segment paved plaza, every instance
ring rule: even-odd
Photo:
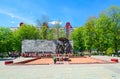
[[[4,65],[4,61],[0,61],[0,79],[120,79],[120,63],[112,64],[59,64],[53,65],[55,64],[47,65]],[[106,60],[110,61],[111,58],[115,58],[119,59],[120,62],[120,58],[116,57],[100,56],[93,56],[93,58],[97,58]],[[13,61],[16,62],[21,61],[26,59],[24,58],[18,58]]]

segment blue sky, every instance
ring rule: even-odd
[[[62,22],[62,26],[64,26],[66,22],[70,22],[73,27],[82,26],[90,16],[98,16],[100,13],[101,12],[105,10],[109,7],[113,5],[120,6],[120,0],[0,0],[0,26],[9,27],[18,27],[19,23],[22,22],[29,24],[33,24],[36,25],[36,20],[39,19],[41,20],[42,15],[43,16],[47,16],[49,19],[49,21],[55,21],[60,20]]]

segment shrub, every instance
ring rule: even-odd
[[[113,51],[113,48],[108,48],[106,51],[107,56],[108,55],[112,55]]]

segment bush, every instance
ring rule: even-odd
[[[112,55],[113,51],[113,48],[108,48],[106,51],[107,56],[108,55]]]

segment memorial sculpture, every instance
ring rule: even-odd
[[[66,38],[59,38],[57,44],[56,48],[56,52],[59,54],[65,54],[72,53],[73,49],[72,48],[72,44],[71,46],[72,42],[71,44],[70,41]]]
[[[60,38],[56,41],[50,40],[23,40],[22,43],[22,53],[32,53],[30,52],[35,53],[35,52],[38,53],[44,53],[42,52],[47,53],[55,53],[53,54],[57,53],[62,54],[67,53],[65,54],[70,53],[72,53],[73,48],[72,50],[72,48],[73,42],[68,40],[67,38]]]

